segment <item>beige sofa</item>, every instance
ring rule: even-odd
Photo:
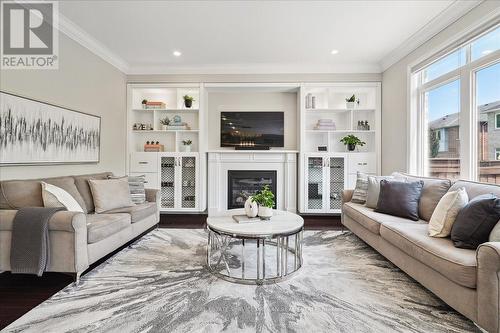
[[[500,332],[500,242],[490,242],[482,244],[477,250],[472,250],[455,248],[450,238],[434,238],[428,236],[427,227],[428,219],[440,198],[448,190],[455,190],[461,187],[465,188],[470,198],[486,193],[493,193],[500,197],[500,186],[464,181],[458,181],[452,184],[442,180],[419,177],[425,182],[419,208],[419,215],[424,215],[427,220],[414,221],[378,213],[363,205],[350,202],[353,190],[343,191],[342,224],[380,253],[456,310],[488,332]]]
[[[76,279],[93,263],[141,234],[159,222],[158,190],[146,189],[146,203],[125,208],[117,209],[95,215],[92,195],[88,183],[88,179],[106,179],[111,173],[107,172],[97,174],[61,177],[43,179],[43,181],[61,187],[71,194],[81,205],[85,213],[61,211],[53,215],[49,222],[50,261],[47,271],[73,273]],[[36,180],[8,180],[0,182],[0,271],[10,271],[10,257],[12,226],[14,217],[18,209],[22,207],[43,207],[40,179]]]

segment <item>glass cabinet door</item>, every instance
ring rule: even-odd
[[[340,157],[330,157],[328,165],[329,165],[329,178],[330,182],[329,187],[329,210],[340,210],[342,205],[341,200],[341,195],[344,188],[345,168],[344,158]]]
[[[165,157],[161,157],[161,208],[174,208],[175,206],[175,157]]]
[[[196,157],[192,156],[181,157],[181,208],[196,208]]]
[[[323,157],[308,157],[307,160],[307,201],[307,209],[312,210],[323,210],[323,183],[324,179],[323,168]]]

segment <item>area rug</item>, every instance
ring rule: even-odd
[[[479,332],[473,323],[456,312],[352,234],[335,231],[309,231],[304,234],[304,265],[296,275],[284,282],[260,286],[239,285],[219,279],[205,270],[206,233],[202,230],[170,229],[157,229],[120,252],[84,276],[78,286],[70,285],[7,327],[6,332],[251,332]]]

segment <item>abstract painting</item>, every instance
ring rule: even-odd
[[[27,98],[3,92],[0,92],[0,165],[46,164],[87,163],[99,163],[100,149],[100,117],[37,101]]]

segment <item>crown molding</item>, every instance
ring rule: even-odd
[[[117,55],[108,48],[85,31],[79,26],[66,17],[61,13],[59,13],[59,31],[61,32],[107,62],[112,65],[125,74],[129,71],[130,66],[124,59]]]
[[[484,1],[480,0],[462,1],[456,0],[415,33],[407,39],[399,46],[384,57],[380,64],[382,71],[386,70],[439,33]]]
[[[158,74],[162,75],[181,74],[197,74],[201,75],[208,74],[313,74],[336,73],[381,73],[380,65],[375,63],[371,64],[348,63],[344,64],[334,64],[330,65],[326,64],[313,65],[307,64],[253,64],[250,63],[246,64],[214,65],[205,65],[184,67],[172,66],[130,66],[129,70],[126,74],[133,75],[139,75]]]

